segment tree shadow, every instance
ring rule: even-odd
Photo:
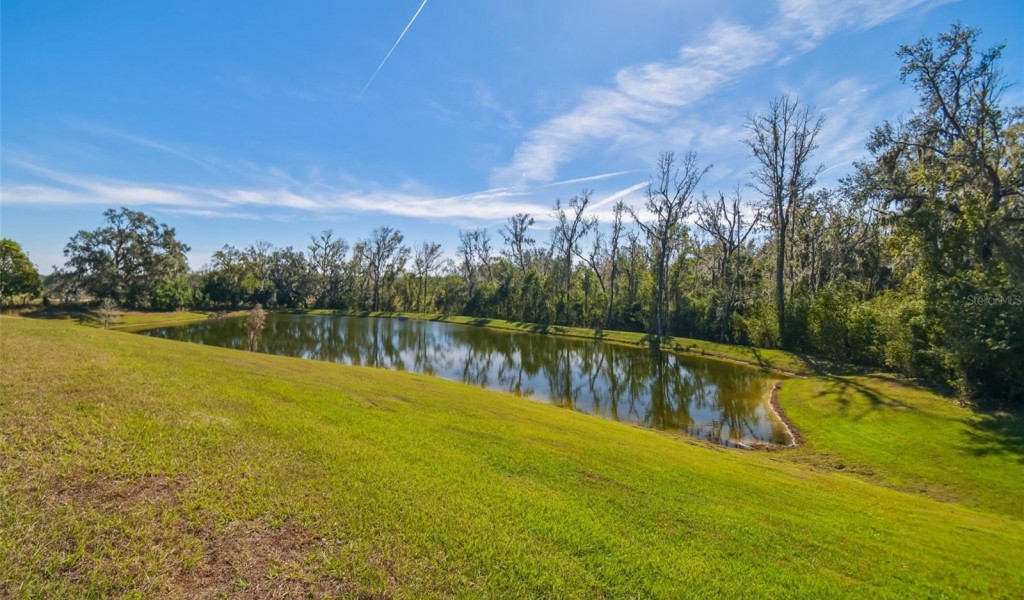
[[[20,312],[20,316],[37,319],[54,320],[72,320],[80,324],[100,324],[100,319],[98,313],[85,305],[52,305],[38,308],[33,310]]]
[[[791,352],[803,365],[805,369],[817,376],[850,376],[854,375],[865,376],[877,370],[879,367],[870,367],[839,362],[810,355],[811,354],[796,352]]]
[[[858,394],[867,400],[869,411],[888,409],[896,409],[914,411],[915,407],[881,391],[874,387],[843,375],[831,374],[818,375],[829,382],[829,386],[817,394],[816,397],[836,396],[842,412],[847,412],[852,408],[853,403],[850,399],[851,394]],[[881,381],[893,382],[894,381],[881,375],[862,375],[861,376]]]
[[[547,324],[540,324],[524,322],[515,322],[514,324],[516,328],[530,333],[534,333],[544,335],[551,333],[551,326]]]
[[[1019,463],[1024,464],[1024,407],[993,407],[983,406],[975,409],[975,418],[967,420],[968,429],[966,434],[969,451],[976,456],[1004,456],[1014,459]]]
[[[981,404],[971,406],[969,415],[960,420],[966,426],[962,431],[966,439],[961,439],[965,451],[975,456],[1004,456],[1024,465],[1024,407]],[[934,386],[925,386],[922,382],[899,379],[883,373],[857,375],[860,380],[843,376],[827,374],[820,377],[828,381],[828,386],[816,395],[817,398],[834,397],[840,412],[858,420],[868,413],[880,410],[914,411],[918,408],[901,400],[898,393],[889,394],[872,383],[888,383],[920,387],[942,396],[944,401],[956,402],[950,390]],[[852,394],[857,394],[867,401],[866,405],[859,407]],[[950,444],[959,440],[949,439]]]
[[[651,333],[647,333],[641,337],[638,343],[645,346],[654,352],[659,352],[663,351],[670,352],[685,352],[695,354],[705,354],[704,350],[695,344],[684,346],[676,342],[672,336],[666,335],[659,336]]]

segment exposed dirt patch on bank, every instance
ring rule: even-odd
[[[786,444],[780,444],[768,442],[758,442],[741,445],[744,449],[759,450],[776,450],[796,447],[804,443],[804,439],[801,432],[789,418],[778,400],[778,395],[782,385],[782,381],[776,381],[773,386],[769,399],[769,403],[771,410],[775,413],[786,429],[787,435],[790,441]]]
[[[171,576],[164,585],[160,595],[183,598],[216,598],[227,597],[248,599],[281,598],[382,597],[358,593],[356,586],[349,582],[316,574],[318,557],[325,548],[326,541],[316,536],[311,529],[292,523],[275,526],[259,519],[253,522],[232,522],[214,531],[199,531],[204,546],[201,559],[196,563]]]
[[[770,405],[786,428],[791,441],[788,447],[798,446],[804,443],[804,438],[801,432],[789,418],[778,400],[778,395],[783,383],[778,381],[774,385],[770,397]]]
[[[48,567],[49,575],[87,588],[96,579],[142,583],[141,587],[131,588],[146,597],[189,598],[381,598],[386,596],[363,593],[357,583],[327,575],[326,560],[336,552],[339,541],[322,538],[311,528],[290,520],[275,524],[268,518],[219,522],[210,518],[189,499],[194,482],[188,478],[165,475],[147,475],[131,478],[102,478],[84,474],[80,477],[52,479],[23,479],[15,488],[22,501],[37,502],[43,513],[72,525],[51,533],[50,547],[65,558]],[[145,576],[140,580],[135,577],[140,570]]]

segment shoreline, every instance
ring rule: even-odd
[[[754,451],[777,451],[795,448],[803,444],[804,440],[802,433],[790,419],[778,400],[778,392],[782,386],[782,380],[773,381],[772,389],[769,395],[768,406],[785,428],[789,442],[784,444],[772,442],[756,442],[750,443],[734,442],[735,447],[745,450]]]
[[[799,428],[795,425],[779,402],[778,395],[782,387],[782,381],[776,381],[773,386],[768,404],[785,427],[790,438],[790,443],[783,446],[776,446],[782,449],[790,448],[794,448],[803,444],[805,440],[803,435]]]

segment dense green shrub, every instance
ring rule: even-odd
[[[152,288],[150,295],[150,307],[159,310],[181,310],[195,306],[198,300],[197,291],[186,276],[178,276],[160,282]]]

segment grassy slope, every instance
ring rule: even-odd
[[[805,377],[786,380],[780,393],[781,404],[797,428],[809,427],[803,448],[787,452],[787,458],[833,470],[843,470],[874,482],[909,491],[923,492],[943,501],[953,499],[977,507],[1004,512],[1024,519],[1024,451],[1024,424],[1019,416],[997,413],[977,413],[958,405],[950,398],[928,391],[890,374],[876,373],[787,351],[732,345],[688,338],[671,338],[664,347],[682,354],[693,353],[746,363]],[[631,345],[647,345],[647,334],[616,331],[601,332],[586,328],[541,325],[482,318],[409,313],[359,313],[364,316],[391,316],[400,314],[413,318],[515,331],[535,332]],[[336,311],[307,311],[313,314],[332,314]]]
[[[198,320],[204,320],[210,317],[207,313],[187,311],[176,311],[174,312],[148,313],[142,312],[125,312],[119,313],[116,319],[116,323],[121,326],[135,326],[142,325],[151,326],[163,324],[177,323],[181,323]]]
[[[884,378],[827,377],[788,381],[781,400],[809,442],[795,451],[764,453],[726,450],[433,378],[183,344],[72,324],[0,317],[0,595],[19,593],[29,596],[152,594],[328,592],[400,595],[573,596],[630,595],[676,597],[682,592],[717,595],[1017,596],[1024,591],[1024,469],[1018,428],[978,428],[978,418],[944,399]]]
[[[1024,424],[1019,416],[996,413],[977,413],[954,404],[951,400],[884,374],[829,376],[788,380],[780,393],[780,402],[793,422],[803,427],[805,445],[786,454],[788,459],[851,471],[868,478],[900,489],[928,494],[932,497],[1005,513],[1018,519],[1024,519]]]

